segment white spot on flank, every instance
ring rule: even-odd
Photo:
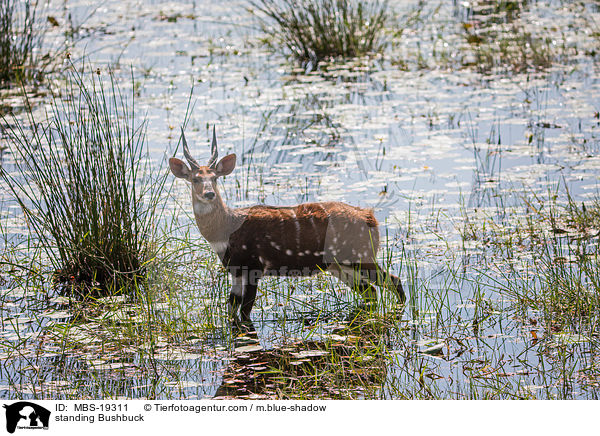
[[[288,249],[287,248],[286,253],[289,257],[290,256],[292,255],[292,250]]]
[[[280,250],[281,248],[281,246],[276,243],[272,241],[270,243],[272,247],[276,248],[274,249]]]
[[[247,249],[247,247],[244,243],[244,245],[242,245],[242,249],[245,250]]]
[[[296,248],[299,248],[300,246],[300,234],[301,236],[300,225],[299,220],[295,217],[294,220],[295,227],[296,231]],[[295,212],[294,215],[295,216]]]

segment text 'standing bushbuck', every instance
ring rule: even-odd
[[[242,320],[248,321],[255,300],[259,278],[266,275],[295,276],[312,275],[327,269],[352,288],[364,294],[373,294],[372,284],[379,286],[391,285],[402,303],[406,299],[400,280],[377,266],[376,257],[379,246],[378,223],[372,211],[337,202],[308,203],[286,207],[277,207],[260,205],[234,209],[227,207],[220,195],[217,186],[217,178],[232,173],[236,164],[236,154],[230,154],[218,161],[217,143],[214,129],[211,149],[212,154],[207,166],[200,165],[191,155],[182,129],[183,150],[190,167],[178,158],[172,157],[169,161],[170,169],[175,176],[189,181],[192,186],[192,201],[195,218],[200,232],[215,250],[224,266],[232,276],[233,285],[229,297],[229,308],[235,318],[239,307]]]

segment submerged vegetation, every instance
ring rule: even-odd
[[[0,142],[0,290],[0,396],[7,398],[62,398],[431,399],[599,399],[600,393],[600,193],[598,187],[600,140],[597,57],[600,10],[595,2],[478,1],[435,3],[421,1],[392,3],[331,0],[306,2],[252,1],[264,29],[257,32],[243,7],[233,10],[208,2],[165,4],[157,17],[154,5],[116,2],[80,32],[97,32],[103,37],[73,49],[72,59],[89,50],[96,72],[73,71],[50,80],[48,96],[23,104],[0,93],[0,107],[20,108],[3,118]],[[163,156],[176,154],[179,126],[183,121],[200,160],[209,155],[210,126],[217,124],[223,151],[237,153],[239,167],[219,188],[228,205],[242,207],[258,203],[281,205],[334,199],[374,209],[381,224],[381,264],[401,279],[408,296],[406,307],[383,294],[379,304],[365,304],[361,297],[326,273],[310,278],[263,278],[249,325],[232,324],[225,307],[231,281],[210,245],[199,236],[193,220],[189,186],[177,182],[165,190]],[[264,49],[264,31],[281,50]],[[190,84],[199,102],[188,112]],[[399,29],[392,14],[398,12],[408,17]],[[378,52],[377,63],[360,56]],[[151,49],[138,32],[152,36]],[[70,298],[80,293],[94,298]]]
[[[391,21],[391,11],[386,0],[324,0],[312,1],[306,0],[298,1],[286,0],[282,2],[271,0],[251,1],[251,4],[264,15],[259,15],[263,30],[275,40],[273,45],[283,47],[293,58],[304,66],[316,67],[320,62],[333,58],[352,58],[381,52],[386,43],[384,31]]]

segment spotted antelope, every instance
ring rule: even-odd
[[[339,202],[304,203],[295,206],[279,207],[260,205],[244,208],[229,208],[222,199],[217,187],[217,179],[232,173],[236,164],[236,154],[229,154],[217,162],[218,156],[216,136],[214,128],[211,149],[211,158],[206,166],[200,165],[191,155],[182,129],[183,152],[190,166],[174,156],[169,161],[170,169],[175,176],[191,182],[193,210],[197,225],[202,235],[210,244],[231,276],[233,284],[228,303],[230,312],[235,318],[239,309],[242,320],[249,321],[260,278],[267,275],[290,276],[306,276],[327,270],[351,287],[365,294],[373,294],[372,284],[379,286],[391,285],[400,301],[405,302],[405,295],[399,278],[386,272],[377,265],[376,256],[379,246],[378,223],[372,211]]]

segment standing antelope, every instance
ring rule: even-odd
[[[229,154],[219,161],[214,127],[210,160],[206,166],[201,166],[191,155],[182,129],[183,153],[190,167],[176,157],[169,158],[170,169],[175,176],[192,183],[192,204],[197,225],[201,233],[217,253],[224,266],[232,276],[233,284],[229,297],[229,311],[235,318],[239,307],[242,320],[249,321],[256,295],[259,278],[266,275],[282,275],[301,276],[312,275],[324,270],[330,271],[352,288],[357,288],[362,293],[372,292],[372,283],[382,286],[391,283],[401,303],[405,302],[405,295],[399,278],[380,269],[375,260],[379,245],[378,223],[372,211],[337,202],[308,203],[286,207],[277,207],[260,205],[244,208],[231,209],[223,202],[217,187],[217,178],[232,173],[236,164],[236,154]]]

